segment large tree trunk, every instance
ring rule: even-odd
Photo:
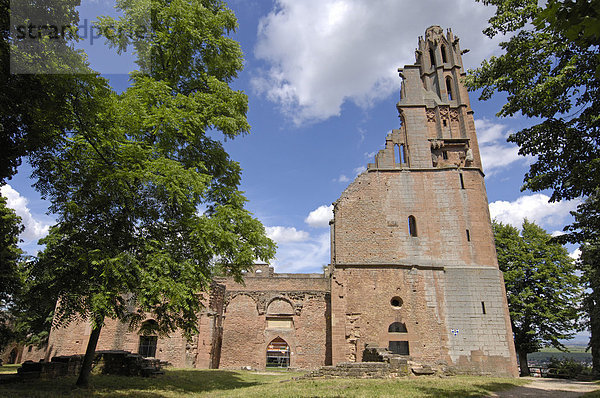
[[[77,378],[76,386],[81,387],[87,387],[89,382],[89,378],[91,371],[97,345],[102,326],[102,321],[97,320],[91,332],[83,362],[78,379]]]
[[[593,374],[596,378],[600,378],[600,310],[597,308],[593,308],[589,311],[590,321],[590,330],[591,334],[590,339],[591,352],[592,356]],[[600,295],[600,291],[591,293],[597,296]],[[597,303],[600,302],[598,299]]]
[[[530,376],[530,371],[528,365],[527,358],[527,354],[528,353],[517,350],[518,360],[519,358],[520,371],[520,375],[521,377]]]
[[[595,268],[590,271],[591,274],[590,279],[590,286],[592,291],[587,299],[587,307],[590,320],[590,333],[591,331],[590,341],[593,369],[593,374],[596,378],[600,378],[600,269]]]

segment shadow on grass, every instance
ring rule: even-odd
[[[419,392],[423,394],[424,397],[457,398],[455,397],[468,398],[483,397],[488,396],[493,392],[498,392],[510,389],[516,387],[515,384],[500,382],[491,382],[480,384],[476,383],[471,385],[465,386],[465,388],[454,388],[450,389],[441,387],[427,386],[420,386],[415,389]]]
[[[167,370],[165,374],[154,378],[99,375],[92,375],[90,379],[90,387],[86,389],[74,388],[76,377],[68,377],[50,380],[35,380],[5,385],[0,385],[0,396],[7,397],[54,397],[58,396],[71,397],[91,397],[95,396],[156,398],[160,397],[202,393],[218,390],[228,390],[257,385],[269,382],[264,376],[262,378],[256,375],[224,370],[215,371],[209,370]]]

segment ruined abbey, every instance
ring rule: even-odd
[[[517,376],[517,365],[502,273],[498,269],[484,180],[473,116],[467,92],[461,81],[464,73],[458,37],[433,25],[419,38],[415,64],[400,69],[401,98],[397,105],[401,124],[385,137],[385,146],[363,172],[343,192],[334,205],[334,217],[331,221],[331,263],[323,274],[277,274],[267,265],[258,265],[245,275],[245,286],[226,279],[216,280],[199,321],[199,334],[190,341],[181,336],[162,337],[145,335],[129,330],[126,324],[109,320],[101,332],[98,350],[122,349],[165,360],[178,367],[227,368],[279,366],[306,369],[344,362],[362,361],[366,345],[386,348],[391,352],[425,364],[445,364],[462,372]],[[91,327],[83,322],[51,331],[47,355],[84,354]]]

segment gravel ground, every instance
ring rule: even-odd
[[[592,382],[586,382],[571,380],[544,378],[536,378],[530,377],[526,378],[532,382],[524,386],[516,387],[505,391],[499,392],[490,397],[507,398],[535,397],[544,398],[572,398],[579,397],[585,393],[600,389],[600,385]]]

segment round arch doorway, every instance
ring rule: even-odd
[[[289,367],[290,363],[290,348],[286,341],[279,337],[277,337],[268,344],[266,354],[266,367],[274,367],[285,368]]]

